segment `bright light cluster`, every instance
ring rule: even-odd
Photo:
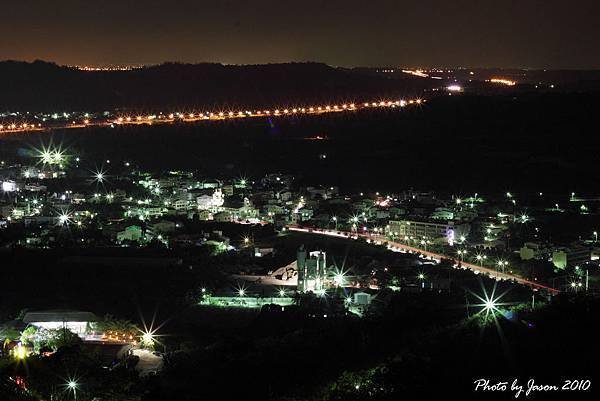
[[[493,78],[489,80],[491,81],[489,82],[494,83],[505,85],[508,86],[512,86],[516,85],[516,81],[511,80],[507,79],[499,78]]]
[[[59,147],[51,145],[47,147],[42,146],[42,148],[37,150],[37,156],[44,165],[63,165],[67,161],[67,157],[66,152]]]
[[[463,90],[463,88],[459,85],[454,84],[452,85],[448,85],[446,89],[451,92],[462,92]]]

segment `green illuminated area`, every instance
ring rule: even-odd
[[[212,296],[207,296],[198,304],[205,306],[231,308],[260,308],[266,305],[272,304],[284,307],[287,306],[293,305],[295,302],[294,298],[288,297],[271,297],[265,298],[245,296],[236,296],[226,297],[220,296],[216,297]]]

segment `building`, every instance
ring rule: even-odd
[[[566,267],[583,266],[591,261],[591,251],[590,247],[582,244],[575,243],[567,247],[560,247],[555,249],[552,253],[552,262],[557,269],[565,269]]]
[[[297,253],[298,285],[298,292],[312,292],[317,293],[323,291],[326,277],[327,277],[326,256],[325,252],[319,251],[310,252],[307,257],[307,252],[302,245]]]
[[[466,237],[469,233],[470,229],[470,225],[466,223],[459,223],[452,220],[443,221],[437,220],[390,220],[387,229],[387,234],[392,237],[399,238],[406,238],[421,239],[425,238],[435,240],[444,240],[451,244],[462,236]]]
[[[46,329],[60,329],[65,328],[82,337],[85,335],[88,330],[89,323],[97,321],[99,320],[93,313],[88,312],[65,310],[48,310],[46,311],[38,311],[26,313],[23,318],[23,322],[31,325],[37,328]]]
[[[550,252],[547,247],[540,243],[536,242],[526,242],[520,250],[520,256],[521,260],[540,259],[546,259]]]
[[[292,214],[292,222],[295,224],[306,221],[310,220],[313,216],[314,212],[312,209],[304,208],[299,209],[299,210]]]
[[[118,242],[130,241],[133,242],[139,242],[143,237],[142,227],[135,225],[130,225],[123,230],[118,232],[116,237]]]
[[[197,208],[201,210],[204,209],[214,209],[223,206],[224,202],[224,197],[222,192],[220,189],[216,189],[211,196],[206,194],[197,197],[196,200],[197,204]]]
[[[217,222],[230,222],[232,218],[231,212],[229,211],[223,211],[221,212],[220,212],[213,214],[213,220]]]
[[[188,208],[188,203],[187,199],[180,199],[173,202],[173,208],[176,210],[184,210]]]

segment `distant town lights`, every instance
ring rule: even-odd
[[[451,92],[462,92],[463,90],[462,86],[455,84],[451,85],[448,85],[446,89]]]
[[[512,86],[516,85],[516,82],[512,80],[500,78],[493,78],[489,80],[491,81],[489,82],[494,83],[505,85],[508,86]]]

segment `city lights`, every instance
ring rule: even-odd
[[[594,325],[600,315],[600,193],[597,180],[600,139],[595,111],[600,99],[600,57],[596,16],[588,4],[448,2],[208,2],[18,2],[4,10],[0,89],[0,263],[4,277],[0,301],[0,401],[302,400],[342,401],[507,399],[572,399],[593,397],[593,365],[600,357]],[[75,59],[98,64],[73,65]]]

